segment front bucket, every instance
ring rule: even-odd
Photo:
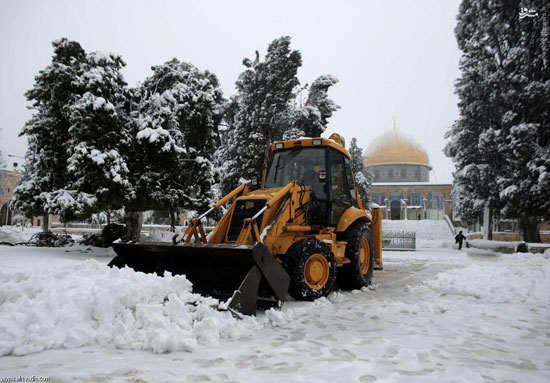
[[[137,271],[148,273],[156,273],[162,276],[166,270],[174,274],[184,275],[193,285],[193,291],[204,295],[208,295],[222,299],[233,298],[229,305],[229,309],[241,312],[246,315],[254,315],[257,296],[265,302],[273,301],[273,305],[281,304],[285,297],[288,290],[289,276],[270,253],[264,245],[260,243],[251,246],[220,244],[190,244],[186,243],[176,245],[165,243],[114,243],[113,248],[117,255],[108,265],[121,268],[127,265]]]

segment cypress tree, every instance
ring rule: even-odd
[[[26,175],[14,193],[15,206],[30,217],[44,215],[43,229],[47,230],[49,226],[48,214],[59,214],[65,221],[81,214],[89,203],[93,203],[93,199],[76,196],[74,190],[66,189],[70,182],[67,166],[69,155],[66,149],[71,137],[69,130],[71,126],[69,107],[82,92],[82,86],[77,81],[86,63],[86,53],[79,43],[62,38],[53,42],[54,52],[52,63],[38,73],[33,88],[26,92],[25,96],[34,111],[33,115],[19,134],[28,138],[28,150],[26,156]]]
[[[191,64],[172,59],[164,64],[152,68],[154,74],[146,79],[139,89],[134,90],[134,103],[136,108],[130,130],[133,138],[133,146],[130,152],[135,160],[130,166],[130,181],[133,186],[133,193],[126,204],[129,220],[138,223],[142,221],[139,217],[140,212],[153,209],[170,211],[173,225],[175,224],[175,212],[181,209],[196,210],[204,210],[212,202],[214,178],[212,161],[216,142],[218,125],[221,119],[224,100],[216,76],[210,72],[200,70]],[[135,235],[136,228],[130,236]]]
[[[545,196],[550,185],[549,138],[550,83],[549,70],[543,47],[543,17],[520,19],[520,4],[512,1],[464,0],[459,9],[458,22],[455,32],[458,44],[463,53],[460,63],[461,76],[456,83],[460,116],[446,135],[450,140],[445,149],[445,154],[453,159],[456,169],[454,173],[454,192],[458,200],[458,209],[463,219],[470,221],[475,220],[485,206],[489,206],[495,214],[510,218],[519,218],[527,241],[536,240],[536,223],[539,217],[547,218],[550,213],[550,207]],[[543,1],[532,1],[523,6],[538,10],[540,15],[547,15]]]
[[[358,146],[356,138],[352,138],[350,143],[349,152],[351,156],[351,169],[354,174],[355,178],[356,185],[359,191],[364,206],[367,207],[370,200],[369,195],[373,177],[372,178],[372,174],[367,171],[364,164],[364,159],[362,153],[363,149]]]
[[[225,144],[217,153],[219,173],[222,179],[221,192],[226,194],[243,179],[260,178],[266,159],[267,149],[272,141],[282,139],[284,133],[291,125],[292,110],[290,106],[292,101],[295,97],[295,91],[299,83],[296,72],[302,63],[300,51],[290,49],[290,37],[285,36],[274,40],[269,44],[264,61],[261,61],[258,51],[254,60],[244,59],[242,64],[247,68],[239,77],[236,83],[237,91],[233,105],[235,109]]]

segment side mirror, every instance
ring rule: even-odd
[[[327,174],[325,170],[321,170],[320,172],[319,170],[318,176],[319,182],[323,183],[327,181]]]

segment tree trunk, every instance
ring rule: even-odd
[[[171,207],[170,212],[171,231],[174,232],[175,232],[176,220],[176,213]]]
[[[50,227],[49,229],[50,224],[49,219],[49,214],[47,214],[43,216],[42,229],[43,232],[45,232],[49,231]]]
[[[490,209],[488,205],[486,205],[484,211],[484,221],[483,219],[484,225],[484,229],[483,231],[484,235],[484,239],[488,240],[492,240],[493,239],[492,220],[492,209]]]
[[[107,221],[107,225],[110,225],[111,221],[110,220],[110,211],[108,211],[110,210],[106,211]]]
[[[143,212],[133,211],[126,211],[125,218],[126,228],[126,232],[127,240],[132,241],[139,241],[141,231],[143,223]]]
[[[271,143],[270,131],[268,130],[266,133],[266,145],[264,155],[264,161],[262,171],[261,178],[259,187],[264,187],[266,179],[267,168],[269,156],[270,151]]]
[[[538,217],[534,216],[527,216],[520,219],[520,229],[523,233],[523,241],[530,243],[537,242],[541,242],[540,235],[538,228]]]

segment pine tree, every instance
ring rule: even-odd
[[[128,118],[126,85],[120,71],[125,64],[120,56],[96,52],[87,55],[85,65],[77,83],[85,93],[69,106],[69,119],[72,125],[69,130],[71,137],[68,143],[68,169],[71,176],[72,188],[77,191],[77,198],[93,197],[94,203],[92,207],[94,212],[121,209],[130,190],[127,162],[132,160],[123,156],[124,146],[130,145],[131,138],[125,128]]]
[[[547,194],[550,189],[550,72],[549,57],[544,57],[544,21],[543,17],[547,18],[547,29],[549,24],[548,9],[544,11],[545,1],[534,1],[528,4],[529,9],[537,9],[540,17],[517,19],[512,23],[506,34],[499,37],[500,44],[512,46],[502,63],[503,90],[506,95],[505,111],[502,117],[502,132],[494,136],[499,152],[503,153],[506,163],[504,171],[497,180],[499,186],[503,216],[510,218],[518,218],[526,241],[531,242],[540,241],[537,225],[540,218],[550,219],[550,201]],[[510,6],[508,15],[517,10],[517,6]]]
[[[328,124],[328,120],[339,107],[338,105],[328,98],[328,89],[339,81],[334,76],[328,75],[322,75],[315,80],[311,85],[305,105],[296,109],[293,114],[292,129],[286,132],[284,139],[294,139],[301,136],[310,137],[320,137],[326,129]]]
[[[44,215],[43,227],[46,231],[49,225],[48,214],[59,214],[65,221],[81,214],[93,200],[84,196],[77,196],[74,190],[67,190],[66,186],[70,183],[67,168],[68,153],[66,145],[70,138],[70,124],[68,107],[83,91],[77,81],[82,72],[86,59],[86,54],[79,43],[62,38],[53,42],[54,52],[51,63],[36,76],[33,88],[26,92],[25,96],[35,111],[32,117],[25,125],[20,135],[25,135],[28,139],[28,149],[26,157],[26,170],[27,174],[15,191],[15,206],[29,216]]]
[[[258,51],[254,60],[244,59],[243,63],[247,69],[240,76],[236,83],[238,93],[235,97],[235,105],[236,111],[232,117],[231,126],[228,132],[226,145],[217,153],[219,172],[222,177],[222,193],[227,193],[238,184],[241,179],[260,178],[266,160],[267,148],[270,142],[281,139],[291,123],[292,114],[291,103],[295,96],[295,91],[299,83],[296,73],[302,62],[300,51],[290,50],[290,37],[281,37],[269,44],[264,61],[261,62]]]
[[[451,139],[444,151],[455,163],[455,192],[458,198],[460,215],[468,221],[475,220],[485,205],[506,217],[519,218],[524,228],[537,221],[537,216],[548,217],[549,211],[543,190],[548,190],[548,141],[549,79],[548,67],[544,65],[542,45],[542,18],[519,19],[520,4],[512,2],[465,0],[460,7],[457,26],[455,31],[459,47],[463,52],[460,64],[462,74],[456,85],[456,91],[460,99],[459,106],[460,116],[446,136]],[[543,10],[543,1],[532,1],[528,7]],[[532,236],[526,234],[526,240],[533,240]]]
[[[349,152],[351,156],[351,169],[354,174],[355,178],[356,185],[358,189],[364,206],[367,207],[370,200],[369,195],[373,179],[372,174],[367,171],[364,164],[364,159],[362,153],[362,148],[358,147],[356,138],[352,138],[350,143]]]
[[[212,161],[218,124],[221,120],[223,100],[222,93],[215,75],[207,71],[202,71],[191,64],[173,59],[162,65],[153,67],[153,75],[144,81],[140,88],[134,91],[134,96],[137,110],[134,114],[131,129],[134,139],[131,155],[136,160],[130,165],[130,176],[134,191],[126,206],[128,211],[139,212],[152,209],[168,210],[173,214],[178,209],[204,210],[213,198],[212,188],[214,181]]]
[[[482,133],[493,131],[499,128],[502,103],[500,94],[494,91],[496,78],[489,75],[496,71],[496,63],[492,54],[488,40],[478,41],[487,31],[488,25],[484,25],[493,12],[478,1],[471,2],[462,2],[459,12],[458,22],[455,32],[459,47],[464,53],[460,62],[462,76],[456,83],[456,92],[460,99],[459,106],[460,116],[446,136],[451,139],[445,150],[447,155],[453,159],[456,169],[454,176],[454,190],[458,198],[458,210],[462,218],[470,221],[480,216],[486,204],[493,210],[499,208],[499,194],[496,182],[498,165],[503,160],[493,146],[495,141],[483,140]]]

